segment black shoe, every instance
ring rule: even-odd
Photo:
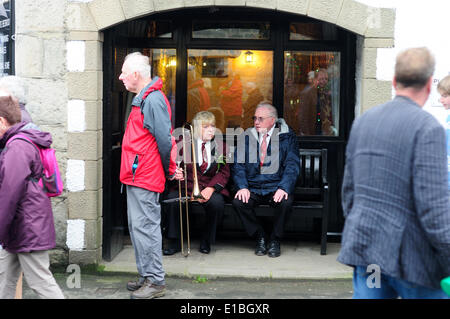
[[[261,237],[257,239],[255,253],[256,255],[261,256],[265,255],[267,252],[265,241],[264,237]]]
[[[204,254],[209,254],[211,249],[210,247],[210,243],[208,241],[204,240],[203,239],[200,245],[199,251]]]
[[[276,240],[272,240],[269,242],[268,251],[268,256],[271,257],[279,257],[281,253],[280,246],[280,242]]]
[[[182,250],[178,248],[168,248],[163,250],[163,255],[167,256],[174,255],[174,254],[179,252]]]
[[[181,251],[180,242],[179,244],[178,240],[169,240],[168,247],[164,249],[163,250],[163,255],[169,256],[179,252]]]

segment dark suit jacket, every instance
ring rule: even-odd
[[[346,162],[342,193],[345,222],[341,250],[337,260],[345,264],[365,266],[372,264],[379,265],[382,273],[417,284],[438,289],[441,279],[450,275],[450,207],[447,180],[447,163],[445,145],[445,134],[443,128],[432,115],[424,111],[409,98],[397,96],[394,100],[370,110],[354,121],[346,151]]]
[[[201,191],[207,187],[214,187],[216,191],[227,197],[231,195],[226,187],[228,183],[230,175],[230,163],[222,164],[218,165],[217,161],[221,155],[226,156],[228,149],[225,142],[221,143],[213,140],[211,142],[211,159],[212,163],[205,173],[201,173],[197,158],[197,165],[196,163],[198,181],[200,190]],[[193,187],[193,167],[190,161],[186,164],[187,176],[187,186],[189,195],[192,191]],[[185,181],[181,181],[183,192],[184,192]],[[191,143],[186,143],[186,147],[191,147]],[[181,166],[184,170],[184,162],[182,162]],[[182,157],[182,150],[180,150],[180,154]],[[177,144],[181,146],[181,143]]]

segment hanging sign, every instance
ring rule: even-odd
[[[10,75],[14,73],[13,64],[14,41],[13,10],[13,0],[0,0],[0,76]]]

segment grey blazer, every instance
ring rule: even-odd
[[[341,250],[337,260],[345,264],[355,266],[379,265],[382,273],[417,284],[434,288],[439,288],[440,279],[450,275],[450,199],[448,190],[446,149],[444,129],[433,116],[423,110],[409,98],[397,96],[394,100],[371,109],[354,121],[346,151],[346,162],[342,193],[342,202],[345,220]]]

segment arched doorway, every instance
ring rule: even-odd
[[[200,109],[213,109],[223,114],[223,131],[227,127],[248,127],[255,101],[269,100],[277,107],[279,114],[297,132],[301,148],[327,148],[331,196],[330,231],[340,231],[342,226],[342,215],[340,203],[340,187],[343,173],[345,145],[354,116],[356,43],[356,35],[335,25],[303,16],[268,10],[244,8],[223,7],[186,9],[156,14],[122,23],[104,31],[104,113],[104,179],[103,184],[104,190],[103,255],[109,261],[121,248],[126,228],[126,200],[118,178],[120,163],[120,148],[131,97],[118,79],[123,60],[127,53],[140,50],[150,57],[152,65],[152,75],[163,78],[165,92],[173,109],[173,126],[179,127]],[[312,103],[308,93],[310,76],[327,90],[328,115],[324,117],[316,112],[317,99]],[[307,222],[290,221],[289,229],[296,230],[299,224],[308,228]],[[300,114],[306,107],[312,110],[307,114]]]

